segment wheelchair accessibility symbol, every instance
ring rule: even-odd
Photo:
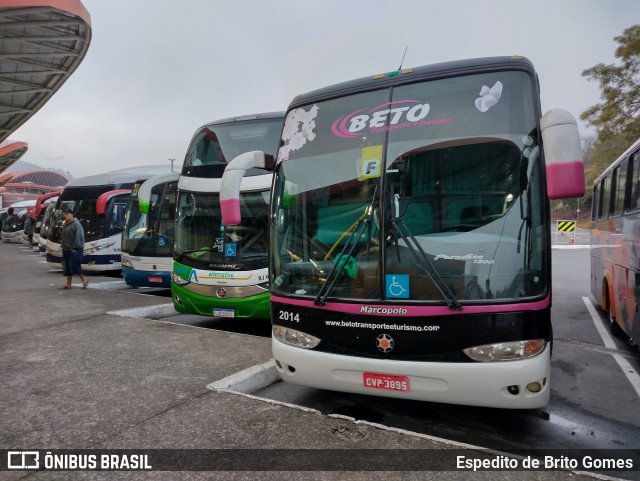
[[[225,244],[225,255],[230,257],[238,255],[237,254],[237,244]]]
[[[405,274],[387,274],[385,279],[386,289],[386,298],[409,298],[409,275]]]

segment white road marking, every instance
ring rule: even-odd
[[[606,347],[616,349],[616,346],[610,334],[604,326],[600,317],[589,298],[585,297],[582,297],[583,301],[585,304],[595,326]],[[615,353],[611,353],[612,356],[617,363],[637,394],[640,398],[640,376],[630,363],[622,355]]]

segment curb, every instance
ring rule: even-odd
[[[276,368],[275,361],[272,359],[264,363],[255,365],[214,382],[206,386],[208,389],[216,391],[230,391],[247,394],[257,391],[272,384],[280,379],[279,375]]]
[[[115,315],[125,317],[155,319],[161,319],[161,318],[179,314],[174,308],[172,303],[164,304],[152,306],[119,310],[113,311],[108,311],[107,314]]]

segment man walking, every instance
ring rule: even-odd
[[[82,264],[84,244],[84,233],[82,225],[75,217],[72,209],[67,208],[63,212],[65,224],[63,226],[61,247],[63,256],[62,260],[63,274],[67,279],[66,284],[60,287],[60,289],[72,289],[71,281],[74,275],[78,275],[81,279],[83,288],[87,288],[89,281],[82,271]]]

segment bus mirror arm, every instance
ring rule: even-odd
[[[226,225],[238,225],[241,223],[240,200],[240,189],[242,180],[247,170],[254,167],[261,168],[265,168],[267,155],[261,151],[252,151],[243,153],[234,158],[226,167],[221,180],[220,197],[220,202],[222,222]]]

